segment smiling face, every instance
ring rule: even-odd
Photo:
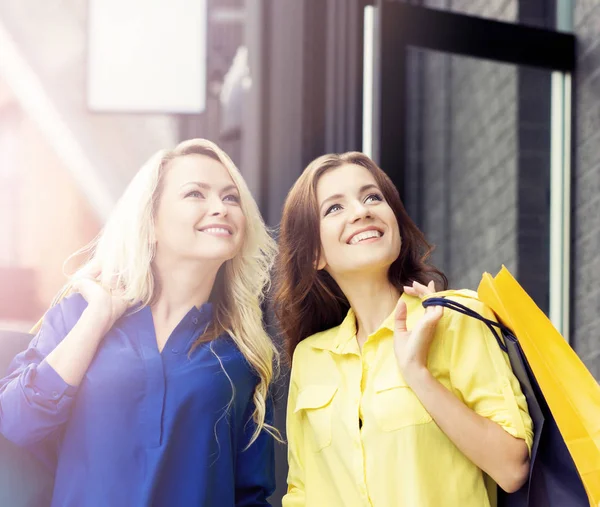
[[[316,188],[316,192],[320,221],[321,256],[318,261],[318,269],[324,269],[337,280],[350,274],[387,272],[390,266],[399,256],[401,245],[401,238],[397,219],[392,209],[385,200],[383,193],[372,173],[365,167],[353,163],[327,170],[319,179]]]
[[[244,243],[246,220],[240,204],[239,193],[229,173],[221,162],[205,155],[192,154],[177,157],[168,163],[155,216],[156,257],[171,260],[194,260],[213,261],[220,264],[236,256]]]

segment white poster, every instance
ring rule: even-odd
[[[89,0],[88,47],[88,69],[87,76],[88,106],[91,110],[100,112],[199,113],[204,110],[206,99],[206,75],[207,15],[206,0]]]

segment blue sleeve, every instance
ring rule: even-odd
[[[255,507],[270,506],[267,499],[275,491],[274,438],[264,429],[253,443],[246,449],[256,427],[252,417],[255,405],[251,401],[244,417],[241,429],[242,433],[238,439],[238,444],[235,480],[236,484],[235,507]],[[272,425],[274,416],[272,396],[270,394],[267,399],[265,422]]]
[[[32,340],[27,349],[16,356],[10,364],[8,375],[0,380],[0,432],[9,440],[20,446],[27,446],[42,441],[51,434],[57,434],[56,430],[67,421],[76,391],[75,387],[68,385],[44,359],[68,333],[75,323],[68,324],[71,319],[66,318],[65,313],[72,313],[83,298],[70,297],[49,310],[44,317],[40,331]],[[66,306],[70,312],[64,312]]]

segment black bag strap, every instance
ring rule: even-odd
[[[448,308],[483,322],[490,330],[494,335],[499,346],[504,352],[508,352],[507,346],[505,344],[500,335],[506,340],[517,342],[517,340],[512,331],[505,326],[495,321],[485,318],[477,312],[453,300],[447,299],[444,297],[431,297],[422,302],[423,307],[440,306]]]

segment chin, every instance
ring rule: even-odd
[[[388,268],[393,263],[397,256],[392,255],[388,252],[384,252],[378,253],[373,252],[374,255],[365,255],[358,259],[356,259],[356,265],[363,267],[366,269],[379,268],[384,267]]]
[[[383,272],[387,273],[391,265],[395,259],[383,258],[377,259],[365,259],[358,262],[352,263],[350,266],[347,262],[344,271],[348,273],[358,274],[363,273],[376,273]]]
[[[237,253],[228,249],[227,251],[219,249],[212,250],[212,249],[203,248],[199,251],[193,252],[191,256],[195,259],[199,261],[214,262],[219,262],[223,263],[234,258]]]
[[[194,244],[192,253],[195,257],[215,261],[219,260],[224,261],[229,260],[236,256],[241,249],[238,245],[232,242],[210,241],[204,241],[204,242]]]

